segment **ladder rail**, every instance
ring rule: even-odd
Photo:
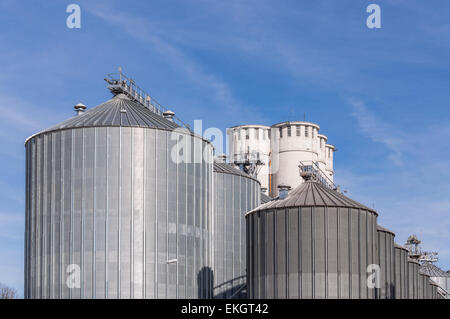
[[[168,111],[168,108],[165,107],[144,90],[137,85],[134,80],[130,78],[123,74],[121,70],[119,70],[119,73],[111,73],[107,74],[104,80],[108,83],[108,89],[114,94],[118,94],[122,93],[128,96],[129,98],[147,108],[153,112],[157,114],[162,116],[164,112]],[[175,123],[191,131],[190,126],[174,115],[173,119]]]

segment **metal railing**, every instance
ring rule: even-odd
[[[108,88],[112,93],[116,95],[122,93],[128,96],[129,98],[147,108],[158,115],[163,116],[164,111],[165,113],[168,109],[159,103],[156,99],[152,98],[149,94],[138,86],[134,81],[134,80],[128,77],[123,74],[121,68],[119,68],[119,73],[112,73],[108,74],[104,80],[108,83]],[[174,116],[173,121],[180,126],[184,127],[191,131],[190,126],[179,119],[178,117]]]
[[[306,163],[300,161],[299,170],[300,168],[300,173],[302,176],[307,173],[311,176],[314,180],[319,182],[328,188],[334,190],[338,191],[338,187],[333,183],[319,167],[316,162],[312,161],[311,160],[311,164],[304,164]]]

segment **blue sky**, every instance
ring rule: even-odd
[[[24,170],[24,140],[30,135],[74,115],[73,105],[81,102],[92,108],[110,97],[103,80],[105,74],[115,72],[119,66],[164,105],[169,106],[185,122],[193,123],[194,119],[203,119],[203,128],[212,127],[224,128],[244,123],[271,124],[282,121],[306,119],[318,123],[338,150],[335,156],[336,182],[348,191],[349,196],[378,210],[380,224],[396,232],[396,242],[403,244],[409,234],[417,234],[426,250],[437,250],[440,256],[439,267],[450,269],[450,109],[450,23],[448,19],[450,4],[447,0],[434,0],[432,6],[423,1],[404,0],[276,1],[203,1],[45,1],[1,0],[0,5],[0,59],[2,63],[0,81],[0,281],[23,292]],[[81,5],[81,29],[67,29],[65,8],[70,2]],[[366,8],[372,2],[381,6],[382,29],[366,28]]]

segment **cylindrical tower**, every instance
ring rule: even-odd
[[[210,256],[210,218],[212,190],[212,147],[210,143],[146,108],[120,93],[107,102],[31,137],[26,142],[26,220],[25,243],[25,298],[199,298],[211,296],[212,286]]]
[[[395,288],[394,292],[395,296],[395,299],[408,299],[408,250],[404,247],[398,244],[394,244],[395,263],[394,261],[395,269]]]
[[[427,292],[427,283],[430,279],[431,278],[427,275],[423,273],[419,273],[419,293],[418,298],[421,299],[428,299]]]
[[[438,299],[438,287],[439,287],[437,283],[436,283],[432,280],[430,280],[431,292],[431,298],[429,299]]]
[[[334,153],[336,150],[335,146],[330,144],[326,144],[325,147],[326,167],[325,171],[326,173],[327,178],[334,182],[334,168],[333,164],[334,160]]]
[[[376,212],[315,181],[306,181],[281,199],[276,199],[260,206],[246,215],[247,237],[247,286],[249,298],[350,298],[369,299],[374,298],[373,289],[369,289],[367,283],[367,265],[375,264],[377,259],[375,250],[377,234],[376,227]]]
[[[450,278],[449,274],[445,272],[441,269],[431,262],[425,262],[421,265],[420,270],[421,272],[430,276],[431,280],[432,280],[441,287],[441,289],[447,293],[448,295],[450,292]]]
[[[302,180],[298,178],[298,175],[292,173],[298,171],[298,167],[301,161],[309,166],[313,162],[320,163],[321,157],[321,150],[320,146],[324,139],[324,136],[320,137],[318,133],[320,129],[318,124],[307,122],[282,122],[272,126],[271,151],[271,165],[270,169],[271,177],[271,186],[270,195],[274,197],[278,196],[278,185],[283,184],[289,185],[294,188],[301,184]]]
[[[419,287],[419,270],[420,264],[416,260],[409,258],[408,261],[408,299],[418,299],[419,291],[418,293]]]
[[[326,172],[327,164],[327,149],[326,147],[328,138],[324,135],[320,134],[318,134],[318,155],[319,153],[318,160],[318,165],[320,169],[322,172]]]
[[[268,190],[269,186],[269,173],[270,135],[270,127],[262,125],[239,125],[227,129],[228,141],[228,155],[230,163],[242,163],[248,160],[256,162],[259,161],[261,165],[258,166],[256,177],[260,183],[263,189]]]
[[[233,168],[230,164],[216,162],[214,165],[214,200],[213,229],[213,244],[214,250],[213,254],[214,294],[214,298],[245,298],[244,290],[246,282],[246,241],[245,214],[260,204],[260,183],[240,170]]]
[[[377,291],[377,299],[393,299],[394,297],[395,278],[394,273],[395,273],[394,266],[395,259],[394,246],[394,240],[395,234],[391,231],[378,225],[377,227],[378,253],[378,262],[381,271],[380,275],[380,279],[381,287]]]

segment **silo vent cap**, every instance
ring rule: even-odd
[[[169,110],[168,110],[164,112],[163,113],[163,117],[173,122],[173,118],[175,114],[175,113]]]
[[[286,184],[280,184],[278,185],[279,193],[279,199],[284,199],[288,196],[290,189],[291,191],[291,186],[290,186]]]
[[[85,111],[87,107],[84,104],[80,103],[79,103],[74,106],[75,112],[78,114],[76,115],[81,115]]]

